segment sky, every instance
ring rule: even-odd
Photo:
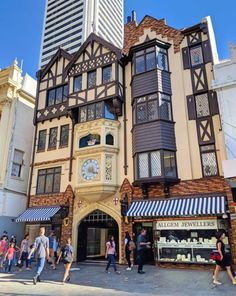
[[[236,0],[223,0],[225,1],[216,0],[124,0],[125,6],[125,22],[128,15],[130,15],[132,10],[136,10],[138,22],[146,15],[150,15],[157,18],[166,18],[168,25],[179,29],[199,23],[203,17],[210,15],[211,16],[215,32],[219,55],[220,59],[228,58],[229,54],[228,46],[229,42],[236,43],[236,19],[235,15],[236,7]],[[40,46],[43,23],[45,0],[0,0],[0,68],[4,68],[10,65],[16,57],[20,64],[23,59],[23,72],[27,72],[34,77],[38,67]]]

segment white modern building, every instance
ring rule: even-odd
[[[36,91],[36,81],[27,74],[22,77],[22,71],[17,65],[16,59],[12,65],[5,69],[0,70],[0,235],[5,229],[10,235],[17,234],[18,239],[23,233],[23,229],[24,225],[15,223],[14,219],[27,208],[27,191],[31,157],[32,145],[34,130],[33,119]]]
[[[123,47],[123,36],[124,18],[123,13],[124,9],[123,4],[123,0],[46,0],[42,38],[41,46],[39,67],[41,67],[48,63],[59,47],[61,47],[71,53],[75,53],[83,43],[92,32],[102,37],[108,41],[121,48]]]
[[[232,188],[236,188],[236,45],[230,44],[230,59],[220,61],[218,64],[214,65],[214,73],[215,79],[213,82],[213,87],[217,92],[220,113],[221,117],[222,127],[225,142],[226,152],[227,159],[223,161],[224,177],[229,180],[229,182]],[[236,198],[236,190],[235,192],[235,200]]]

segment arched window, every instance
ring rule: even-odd
[[[99,145],[100,143],[100,135],[98,134],[89,134],[89,135],[82,137],[79,142],[79,148],[89,147],[90,146]]]
[[[106,145],[114,145],[114,140],[113,135],[109,134],[107,134],[106,137]]]

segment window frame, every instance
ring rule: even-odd
[[[206,117],[207,117],[211,116],[211,112],[210,105],[209,95],[208,92],[201,92],[203,93],[195,94],[194,97],[194,101],[196,113],[196,118],[199,119]],[[206,95],[207,96],[207,100],[208,104],[209,114],[207,115],[202,116],[198,116],[197,103],[196,97],[201,96],[203,95]]]
[[[62,147],[68,147],[69,143],[69,133],[70,125],[68,124],[64,124],[66,125],[62,125],[60,128],[60,134],[59,145],[60,149]],[[67,142],[66,144],[62,144],[61,142],[62,138],[62,129],[66,127],[68,127],[68,131]]]
[[[55,167],[43,169],[39,169],[37,173],[37,180],[36,191],[36,195],[42,195],[49,194],[58,193],[60,192],[61,182],[62,168],[61,166],[59,167]],[[53,175],[52,187],[52,191],[50,192],[46,192],[47,176],[50,176]],[[38,192],[39,181],[39,177],[42,176],[44,176],[44,188],[43,192]],[[55,178],[56,174],[57,175],[60,174],[60,181],[59,190],[54,190]],[[53,168],[53,173],[48,173],[49,170],[52,170]],[[45,174],[41,174],[39,173],[43,171],[45,171]],[[58,169],[60,169],[60,173],[55,171]]]
[[[21,150],[17,149],[14,149],[13,157],[12,161],[11,170],[11,178],[15,178],[20,179],[22,178],[22,169],[24,165],[24,158],[25,152]],[[15,161],[14,162],[15,154],[16,151],[22,154],[22,161],[23,162],[19,163]],[[19,167],[19,171],[17,176],[12,175],[13,170],[13,166],[15,165]]]
[[[68,101],[69,93],[69,88],[68,84],[64,84],[53,88],[48,89],[47,92],[46,107],[51,107],[57,105],[59,105]],[[62,97],[61,102],[57,103],[56,102],[56,96],[57,90],[60,88],[62,88]],[[49,96],[50,92],[54,92],[54,103],[49,105]],[[67,88],[67,93],[65,96],[65,88]]]
[[[46,147],[47,133],[47,129],[42,129],[44,130],[40,130],[38,133],[38,139],[37,152],[41,152],[45,151]],[[41,133],[45,133],[45,140],[44,147],[43,148],[39,148],[39,142]]]
[[[87,73],[87,87],[88,89],[92,89],[96,87],[97,83],[96,84],[97,78],[97,73],[96,69],[88,72]],[[89,86],[89,75],[93,74],[91,73],[95,73],[95,84],[91,86]]]
[[[200,154],[201,164],[202,172],[202,176],[205,178],[209,178],[217,176],[219,176],[219,168],[217,154],[215,146],[215,144],[209,144],[207,145],[203,145],[199,146]],[[205,173],[202,155],[205,154],[210,154],[208,153],[213,153],[215,154],[216,166],[216,174],[212,175],[205,175]],[[212,146],[212,148],[208,150],[203,151],[201,150],[203,147],[207,147],[208,146]]]
[[[112,65],[113,64],[102,67],[102,84],[107,84],[113,81],[112,74]],[[104,70],[107,70],[105,69],[110,69],[111,71],[111,79],[108,81],[104,81]]]
[[[204,64],[204,58],[202,44],[200,43],[198,44],[194,44],[194,45],[189,47],[189,56],[190,64],[191,68],[195,68],[200,66]],[[194,65],[192,64],[192,60],[191,51],[198,47],[202,48],[201,49],[202,62],[196,65]]]
[[[159,71],[164,71],[169,72],[169,63],[168,52],[167,48],[157,45],[153,45],[144,49],[136,50],[133,55],[133,61],[132,65],[133,69],[133,75],[137,75],[150,71],[157,69],[161,70]],[[158,54],[156,53],[160,52],[166,56],[167,63],[166,64],[167,69],[163,69],[159,68],[158,59]],[[148,69],[147,66],[147,56],[154,53],[155,57],[155,66],[152,68]],[[137,73],[137,64],[136,59],[142,57],[143,57],[144,61],[144,71],[141,71]],[[159,51],[157,50],[160,49]]]
[[[58,127],[53,127],[49,129],[49,135],[48,146],[48,150],[52,150],[57,149],[58,135]],[[56,130],[56,144],[54,146],[50,145],[50,142],[52,130]]]
[[[158,149],[160,150],[155,150],[140,152],[136,154],[135,159],[135,163],[136,179],[139,180],[143,180],[160,179],[164,178],[177,179],[178,177],[177,164],[176,155],[176,151],[173,151],[164,149]],[[165,152],[173,153],[174,157],[175,169],[175,176],[167,176],[165,171],[164,156]],[[161,175],[157,176],[152,176],[152,167],[151,154],[154,152],[159,152],[160,154],[160,161],[161,171]],[[140,177],[139,162],[139,155],[142,154],[147,154],[148,156],[148,177]]]
[[[158,93],[153,93],[143,96],[134,98],[133,105],[133,124],[136,125],[142,124],[144,123],[151,122],[159,120],[165,120],[163,121],[173,122],[173,116],[172,103],[172,99],[171,95],[167,94],[163,92],[156,92]],[[161,95],[164,95],[169,97],[170,111],[170,119],[163,118],[162,119],[160,110],[161,104],[160,106]],[[150,101],[151,103],[152,101],[156,101],[157,103],[157,118],[151,119],[149,119],[148,106]],[[138,106],[142,105],[140,104],[145,104],[146,108],[146,119],[142,121],[138,121]],[[143,99],[141,98],[145,98],[145,101],[141,102],[136,102],[140,99]],[[152,95],[156,95],[156,98],[154,98],[150,99],[150,96],[154,96]]]
[[[74,92],[79,92],[83,90],[83,75],[82,74],[78,74],[80,75],[74,76],[73,81],[73,92],[76,93]],[[75,88],[75,83],[77,78],[81,77],[79,78],[81,78],[81,88],[77,90]]]

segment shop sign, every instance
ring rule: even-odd
[[[157,221],[156,224],[156,229],[159,230],[172,230],[183,229],[187,230],[192,229],[196,230],[199,229],[217,229],[217,220],[215,219],[212,219],[208,220],[181,220],[161,221]]]

